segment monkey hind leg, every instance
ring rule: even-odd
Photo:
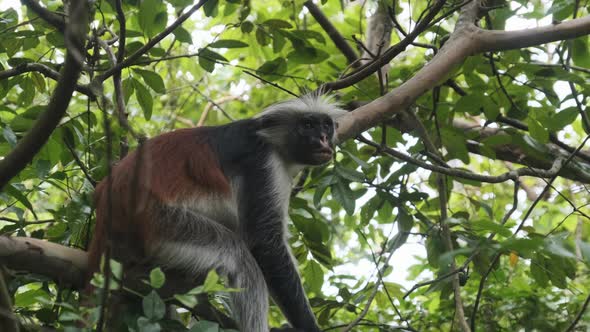
[[[267,317],[268,313],[268,291],[263,275],[254,258],[244,243],[235,233],[223,226],[205,217],[194,216],[189,229],[182,231],[183,235],[171,237],[175,240],[162,241],[153,254],[159,263],[165,267],[184,270],[187,274],[197,277],[205,275],[209,271],[214,269],[228,278],[231,287],[239,288],[240,291],[230,293],[232,310],[241,331],[246,332],[269,332]],[[186,218],[183,223],[187,222]]]

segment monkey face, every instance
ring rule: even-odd
[[[333,141],[335,125],[331,117],[325,114],[317,113],[305,113],[296,122],[295,129],[292,133],[292,141],[290,145],[295,148],[291,153],[295,162],[306,165],[320,165],[329,162],[332,158],[334,152],[333,147]]]

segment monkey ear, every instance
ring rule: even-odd
[[[276,116],[264,115],[256,119],[256,130],[258,131],[270,128],[275,127],[280,124]]]

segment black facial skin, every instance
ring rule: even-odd
[[[333,150],[334,123],[331,117],[325,114],[320,114],[308,113],[303,115],[296,121],[294,130],[291,131],[288,138],[289,142],[288,146],[291,148],[290,154],[296,163],[307,165],[320,165],[328,162],[333,158]]]

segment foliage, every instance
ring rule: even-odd
[[[410,107],[425,128],[396,126],[399,116],[365,132],[364,138],[378,143],[377,148],[352,139],[341,144],[332,165],[313,169],[300,182],[302,189],[291,199],[291,246],[318,321],[323,328],[346,326],[371,305],[354,331],[395,331],[399,326],[420,331],[456,331],[454,291],[448,273],[467,262],[460,274],[462,305],[478,330],[501,331],[526,330],[555,331],[567,329],[590,294],[590,228],[588,184],[590,159],[574,158],[546,192],[547,180],[536,177],[521,177],[515,201],[514,182],[488,183],[451,175],[441,182],[438,174],[391,157],[382,147],[391,147],[424,161],[428,156],[423,132],[427,133],[447,164],[472,173],[498,175],[522,166],[550,169],[560,143],[577,149],[588,133],[582,114],[588,114],[590,91],[590,44],[587,36],[535,47],[475,55],[456,68],[446,82],[424,94]],[[148,136],[204,122],[209,126],[256,115],[265,105],[291,97],[285,90],[300,95],[355,69],[300,1],[209,1],[186,22],[121,71],[123,98],[132,130]],[[0,192],[0,229],[2,234],[34,237],[86,249],[93,223],[93,184],[107,175],[107,163],[139,143],[117,119],[113,81],[110,76],[101,84],[103,91],[96,98],[77,92],[58,128],[29,165]],[[23,6],[0,12],[0,75],[12,69],[20,72],[0,79],[0,155],[8,155],[46,108],[56,83],[47,72],[60,72],[66,49],[63,34]],[[18,318],[26,324],[52,326],[73,332],[76,321],[85,320],[90,327],[100,318],[98,308],[79,306],[79,294],[37,274],[12,274],[8,286]],[[124,0],[123,9],[127,19],[125,57],[139,50],[192,5],[190,0]],[[455,27],[460,1],[449,1],[435,23],[419,35],[415,42],[390,63],[386,92],[408,80],[430,60]],[[522,21],[529,23],[560,21],[588,15],[588,2],[516,0],[490,11],[482,27],[500,29]],[[213,273],[201,288],[164,300],[153,291],[141,294],[142,308],[131,318],[130,331],[157,331],[168,328],[195,331],[222,331],[215,322],[201,321],[190,327],[167,326],[164,304],[175,299],[187,307],[196,305],[196,294],[223,291]],[[376,9],[377,3],[325,1],[317,4],[342,36],[364,40],[368,16]],[[103,39],[116,57],[119,28],[114,0],[96,1],[92,36]],[[382,88],[374,75],[334,94],[342,106],[378,99]],[[100,45],[88,43],[89,67],[78,83],[87,88],[112,66],[110,57]],[[413,26],[427,8],[426,1],[396,2],[394,12],[403,27]],[[166,278],[160,270],[153,270],[147,282],[157,290]],[[271,311],[272,327],[286,322],[275,306]],[[48,1],[47,10],[64,12],[61,2]],[[590,326],[590,314],[585,314],[577,327]],[[446,242],[445,226],[451,231],[451,250]],[[441,184],[446,183],[446,201],[441,201]],[[226,311],[222,294],[215,305]],[[190,320],[189,312],[180,313],[183,324]],[[405,36],[393,32],[392,45]],[[437,280],[422,287],[413,288],[418,282]],[[418,253],[403,249],[418,243]]]

